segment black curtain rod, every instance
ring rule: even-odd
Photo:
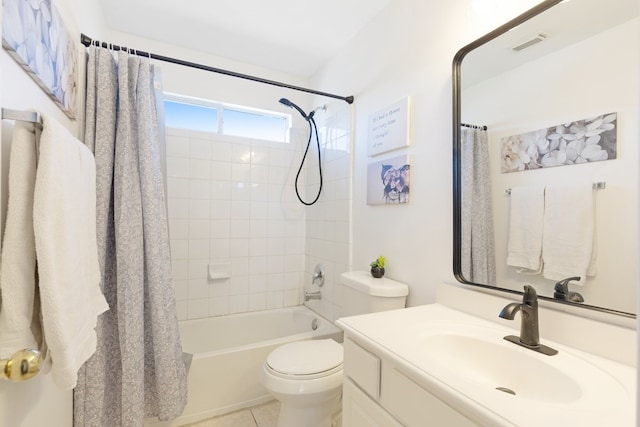
[[[261,83],[290,89],[342,100],[351,105],[354,101],[354,96],[346,96],[346,97],[288,84],[240,73],[191,62],[156,54],[134,49],[130,49],[123,47],[93,40],[84,34],[81,34],[81,42],[84,46],[88,47],[92,45],[96,45],[117,51],[121,50],[125,50],[139,56],[142,56],[161,61],[189,67],[221,74],[253,81]]]
[[[461,126],[464,127],[475,129],[480,129],[485,131],[488,129],[486,125],[482,126],[477,125],[473,125],[469,124],[461,123]]]

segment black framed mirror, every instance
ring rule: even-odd
[[[524,283],[533,284],[541,299],[603,311],[635,318],[638,278],[638,201],[640,176],[638,75],[640,58],[638,4],[636,0],[613,0],[605,4],[597,0],[546,0],[509,22],[459,50],[453,60],[453,185],[454,275],[459,282],[520,294]],[[551,212],[550,193],[593,185],[593,240],[592,263],[579,282],[569,280],[567,288],[583,297],[583,302],[570,301],[557,293],[556,284],[560,279],[544,272],[546,254],[551,255],[553,246],[546,246],[539,271],[513,266],[511,258],[516,223],[511,214],[521,208],[514,205],[510,192],[515,188],[521,198],[522,189],[543,188],[542,204]],[[580,220],[579,207],[564,210],[563,216],[572,224]],[[585,148],[589,144],[598,146],[598,155]],[[551,236],[545,221],[546,236]]]

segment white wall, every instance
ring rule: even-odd
[[[639,51],[623,47],[638,38],[639,20],[635,19],[591,38],[529,63],[464,90],[462,118],[464,122],[487,125],[489,129],[491,172],[496,240],[497,275],[502,286],[521,291],[523,280],[534,285],[540,294],[552,296],[554,281],[546,280],[541,276],[521,275],[506,265],[509,216],[509,199],[503,190],[521,185],[553,185],[605,181],[607,188],[596,193],[597,273],[594,277],[588,277],[586,285],[575,289],[585,297],[585,302],[626,312],[634,312],[636,301],[631,296],[636,294],[637,220],[638,144],[638,94]],[[609,161],[512,173],[500,173],[501,139],[512,135],[617,111],[617,158]],[[582,70],[577,74],[557,72],[564,69]],[[594,62],[592,52],[598,52],[598,60]],[[525,86],[514,82],[529,82]]]
[[[314,87],[330,87],[335,92],[355,95],[354,130],[355,134],[352,226],[353,232],[353,269],[367,270],[370,262],[382,253],[387,257],[386,276],[409,284],[409,305],[418,305],[435,301],[435,284],[455,281],[452,274],[452,199],[451,68],[454,55],[460,48],[494,27],[505,22],[536,3],[532,1],[510,2],[506,5],[493,1],[480,2],[468,0],[448,2],[398,0],[391,3],[311,80]],[[366,206],[366,165],[385,156],[366,157],[368,115],[411,95],[411,146],[388,154],[392,156],[409,153],[411,166],[411,199],[409,205]]]
[[[310,96],[306,93],[251,81],[161,61],[154,61],[162,70],[163,88],[165,92],[237,105],[250,105],[256,108],[286,112],[292,111],[278,103],[279,98],[286,97],[306,110],[310,107]],[[259,77],[279,82],[305,87],[310,83],[305,78],[224,58],[116,31],[110,31],[103,41],[115,44],[213,67]],[[295,114],[293,124],[294,128],[305,128],[306,122]],[[221,42],[213,39],[211,43]]]

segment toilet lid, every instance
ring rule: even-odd
[[[332,339],[325,339],[321,340],[308,340],[295,342],[283,345],[271,352],[267,358],[267,365],[273,370],[279,373],[289,375],[307,375],[319,373],[331,370],[342,365],[343,359],[343,350],[342,346]]]

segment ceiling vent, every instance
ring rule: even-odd
[[[540,33],[523,42],[513,47],[512,48],[513,51],[518,52],[530,47],[543,41],[548,37],[544,34]]]

